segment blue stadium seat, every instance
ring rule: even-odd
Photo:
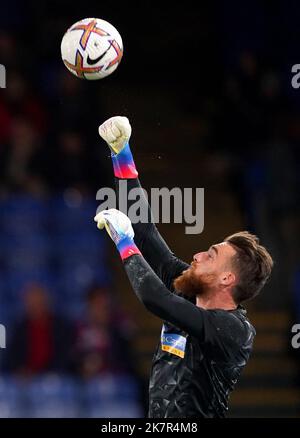
[[[83,262],[90,264],[98,264],[105,260],[107,247],[107,240],[103,239],[103,235],[100,233],[85,233],[78,230],[78,232],[70,236],[65,234],[55,241],[53,249],[53,256],[60,265],[74,264],[74,261]]]
[[[93,220],[96,211],[97,205],[96,201],[91,198],[89,199],[83,199],[81,198],[73,201],[61,196],[60,197],[56,197],[51,200],[49,206],[49,217],[51,221],[51,226],[54,232],[61,233],[66,232],[70,234],[78,232],[78,230],[83,229],[93,231],[95,227]]]
[[[36,232],[34,233],[43,232],[47,228],[48,214],[47,215],[48,209],[47,204],[44,200],[35,199],[29,196],[24,195],[20,196],[14,196],[6,200],[1,202],[1,210],[0,231],[8,235],[25,235],[29,233]]]
[[[52,271],[45,269],[36,268],[36,269],[29,270],[7,271],[6,278],[6,282],[7,288],[11,297],[18,296],[19,298],[23,294],[25,286],[31,283],[36,283],[40,284],[44,287],[50,291],[54,290],[56,287],[56,277]]]
[[[69,266],[62,269],[58,271],[58,279],[62,293],[66,296],[70,296],[75,297],[84,296],[87,288],[94,283],[109,284],[109,274],[107,266],[100,264],[96,266],[91,267],[90,265],[83,263],[77,263],[73,266]]]
[[[63,313],[71,317],[72,319],[80,317],[80,316],[84,310],[86,298],[85,299],[88,288],[93,284],[109,285],[111,282],[111,274],[107,266],[100,262],[98,266],[92,267],[83,263],[77,263],[73,266],[66,266],[58,272],[58,285],[59,293],[58,300]]]
[[[138,402],[138,397],[137,384],[133,377],[121,375],[104,375],[86,383],[84,387],[83,399],[87,417],[100,418],[111,418],[115,417],[128,418],[141,417],[141,407]]]
[[[0,324],[4,324],[7,328],[8,325],[13,323],[17,317],[20,311],[20,306],[16,306],[15,304],[10,301],[8,301],[6,297],[5,298],[1,292],[0,294]],[[1,363],[1,359],[0,357],[0,361]]]
[[[36,268],[37,267],[46,267],[50,262],[50,257],[51,257],[49,240],[43,236],[36,236],[30,235],[28,238],[20,240],[15,239],[11,239],[9,245],[3,248],[5,256],[4,265],[7,269],[16,270],[20,269],[20,270]]]
[[[97,404],[88,405],[84,416],[90,418],[142,418],[142,410],[140,406],[137,402],[129,402],[124,405],[123,402],[115,401],[111,401],[103,403]]]
[[[79,412],[79,406],[78,402],[80,394],[77,381],[67,377],[59,377],[55,375],[49,375],[37,378],[27,385],[26,392],[26,396],[29,408],[29,416],[33,418],[74,418],[78,416]]]
[[[116,386],[118,383],[111,377],[104,379],[96,379],[99,383],[93,388],[95,381],[84,383],[68,377],[59,377],[55,375],[46,375],[32,379],[34,380],[22,382],[14,378],[8,377],[0,377],[0,418],[72,418],[81,417],[104,418],[136,418],[142,416],[142,411],[138,401],[134,398],[125,400],[120,396],[120,392]]]
[[[111,273],[106,264],[106,258],[108,237],[98,231],[93,220],[97,206],[96,201],[91,198],[73,197],[69,195],[52,197],[46,201],[35,199],[25,195],[15,196],[0,203],[1,213],[0,221],[0,304],[4,306],[0,310],[0,317],[5,320],[14,319],[22,310],[23,303],[22,296],[24,288],[28,283],[37,282],[45,286],[53,298],[55,307],[70,316],[76,318],[80,316],[84,308],[86,290],[92,283],[111,284]]]
[[[124,394],[123,383],[132,387],[132,391],[128,390],[128,386],[125,392],[129,397],[129,399],[134,399],[136,395],[135,391],[136,385],[133,379],[126,378],[126,379],[122,376],[117,376],[113,374],[107,374],[96,378],[86,383],[85,388],[85,394],[87,401],[94,402],[113,400],[118,399],[116,400],[124,399]]]
[[[4,376],[6,377],[0,377],[0,418],[12,418],[27,417],[26,403],[25,405],[23,386],[20,382],[10,377]]]

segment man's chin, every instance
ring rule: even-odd
[[[173,285],[177,293],[180,293],[188,297],[194,297],[203,295],[207,294],[215,280],[215,274],[197,274],[196,276],[194,269],[191,267],[184,271],[183,271],[181,275],[174,280]]]
[[[184,271],[183,271],[181,275],[174,280],[173,285],[175,289],[176,293],[179,293],[189,297],[196,297],[197,295],[201,295],[203,292],[201,281],[195,277],[194,273],[190,270],[192,269],[190,268]]]

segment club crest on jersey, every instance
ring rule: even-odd
[[[163,325],[161,335],[161,346],[162,350],[183,358],[184,358],[185,354],[186,343],[186,339],[185,337],[175,333],[168,333],[165,331],[165,327]]]

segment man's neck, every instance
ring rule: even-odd
[[[212,296],[197,296],[196,301],[196,305],[207,310],[210,309],[218,309],[229,310],[233,310],[237,308],[236,304],[231,297],[225,298],[224,300],[224,297],[220,298],[219,296],[214,295]]]

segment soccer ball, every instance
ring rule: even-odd
[[[95,80],[103,78],[111,74],[118,66],[123,55],[123,46],[122,39],[117,29],[105,20],[94,18],[88,18],[77,22],[71,26],[63,36],[61,44],[61,53],[63,62],[69,71],[79,78],[90,80]]]

